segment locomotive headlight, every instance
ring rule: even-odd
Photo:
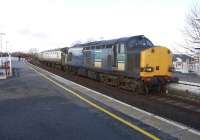
[[[168,71],[170,72],[174,72],[175,70],[176,69],[172,66],[170,66]]]
[[[145,72],[153,72],[154,70],[154,68],[152,67],[145,67]]]

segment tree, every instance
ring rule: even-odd
[[[33,48],[29,49],[29,52],[28,53],[32,55],[34,55],[38,53],[39,52],[37,48]]]
[[[184,46],[185,49],[189,50],[193,53],[195,52],[195,48],[200,47],[200,7],[197,3],[196,5],[192,7],[190,11],[186,16],[186,24],[184,30],[185,42],[186,44]]]

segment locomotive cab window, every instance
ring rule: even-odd
[[[137,46],[146,47],[152,47],[154,45],[148,40],[143,38],[143,39],[138,40],[137,45]]]
[[[137,46],[139,46],[146,47],[147,45],[146,40],[144,39],[142,39],[137,42]]]
[[[152,47],[153,45],[153,43],[151,41],[147,40],[146,41],[148,47]]]

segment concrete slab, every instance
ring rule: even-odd
[[[161,121],[160,118],[154,117],[156,116],[152,116],[147,118],[146,118],[142,120],[143,123],[148,124],[155,127],[156,128],[167,133],[171,135],[173,135],[180,132],[180,131],[187,130],[187,127],[183,128],[179,127],[176,126],[165,122],[166,121]]]
[[[180,131],[180,132],[175,134],[176,137],[181,140],[198,140],[199,139],[199,135],[194,133],[191,133],[190,131],[184,130],[186,131]]]

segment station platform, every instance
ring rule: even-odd
[[[200,83],[196,83],[183,81],[179,81],[179,83],[175,83],[168,85],[168,95],[173,96],[174,96],[185,99],[191,100],[196,102],[200,102]]]
[[[178,73],[174,73],[173,76],[179,78],[179,82],[177,83],[173,83],[168,86],[169,91],[169,95],[171,96],[175,96],[177,97],[186,99],[198,102],[200,102],[200,76],[196,74],[189,73],[189,74]]]
[[[200,75],[199,75],[192,73],[184,73],[177,72],[173,73],[174,78],[175,77],[178,77],[180,81],[183,81],[195,83],[199,83],[200,85]]]
[[[171,140],[175,139],[190,140],[200,140],[200,132],[198,131],[183,125],[160,117],[124,103],[77,84],[32,65],[26,62],[13,61],[14,72],[14,76],[5,80],[0,81],[0,139],[18,139],[23,140],[28,139],[30,140],[35,139],[39,140],[50,139],[72,139],[81,140],[85,139],[98,140],[109,140],[113,139],[118,140],[118,139],[129,140],[153,139],[157,140],[162,139]]]

